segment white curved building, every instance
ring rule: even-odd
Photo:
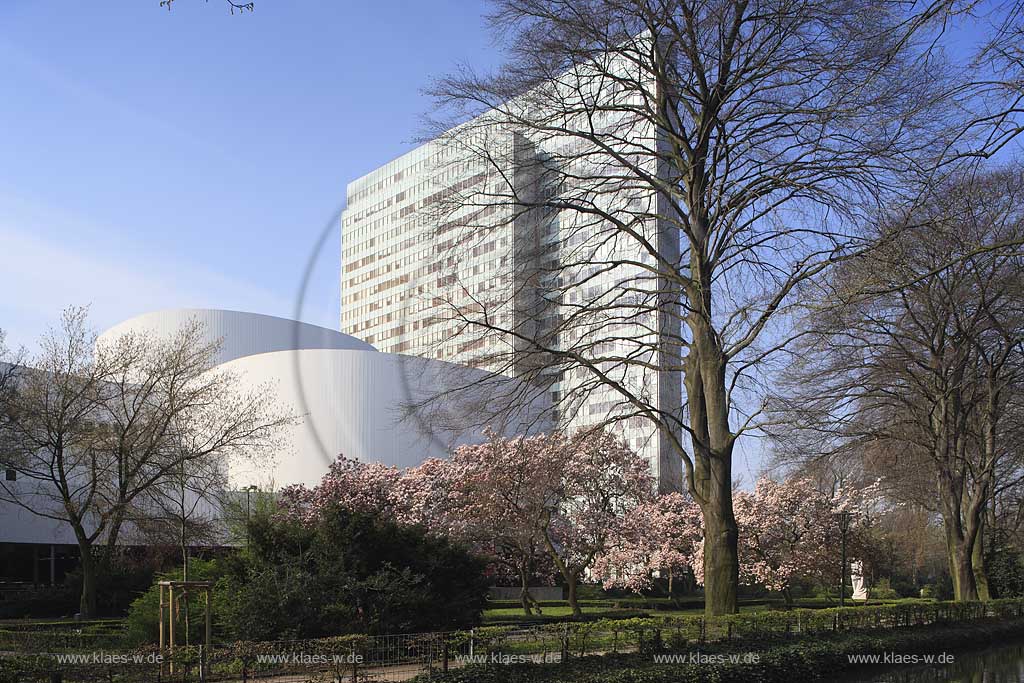
[[[237,457],[228,463],[229,487],[238,490],[254,484],[264,491],[294,484],[316,485],[337,455],[400,467],[414,466],[428,458],[446,457],[455,445],[484,441],[484,426],[504,434],[530,433],[546,428],[543,406],[505,418],[501,424],[485,423],[485,416],[502,412],[494,405],[519,387],[518,380],[452,363],[411,356],[378,352],[369,344],[334,330],[271,316],[227,310],[177,309],[144,314],[114,326],[98,337],[99,345],[131,333],[170,336],[195,323],[202,325],[202,343],[220,343],[213,372],[230,372],[237,376],[241,391],[271,388],[282,411],[297,416],[295,424],[281,429],[280,445],[272,459]],[[52,505],[51,497],[34,491],[37,482],[20,480],[5,482],[10,490],[23,490],[24,506],[0,501],[0,555],[18,556],[20,564],[44,567],[41,582],[62,576],[62,566],[75,566],[76,541],[67,523],[32,512]],[[145,536],[133,537],[132,528],[126,528],[121,537],[126,544],[147,542]],[[0,562],[0,578],[20,573]],[[446,389],[456,389],[457,402],[445,397]],[[43,554],[43,560],[26,559],[28,553]]]
[[[427,458],[446,457],[454,445],[483,441],[481,416],[502,412],[485,405],[513,392],[516,380],[469,367],[418,357],[378,352],[366,342],[327,328],[271,316],[227,310],[174,309],[143,314],[112,327],[99,337],[100,344],[129,333],[171,336],[190,324],[200,323],[206,343],[220,342],[216,370],[237,374],[242,390],[268,386],[274,390],[280,407],[298,418],[297,425],[283,429],[282,444],[273,462],[237,461],[229,465],[232,486],[280,487],[292,484],[316,485],[337,455],[401,467],[415,466]],[[506,418],[503,424],[486,424],[501,434],[526,433],[544,426],[537,410]],[[459,400],[443,400],[444,390],[473,386],[472,390],[454,392]]]
[[[483,371],[429,359],[368,351],[321,349],[307,349],[260,354],[236,359],[221,367],[239,375],[243,388],[274,383],[278,401],[301,417],[301,423],[284,430],[284,447],[271,468],[239,462],[231,465],[232,483],[238,487],[255,483],[262,487],[296,483],[317,484],[331,462],[340,454],[363,461],[402,467],[413,467],[429,457],[445,458],[456,444],[483,441],[479,419],[495,376]],[[471,401],[465,391],[459,391],[459,402],[432,400],[438,395],[465,385],[482,387]],[[495,426],[496,430],[511,433],[530,431],[529,415],[518,424]],[[501,382],[515,381],[500,377]]]
[[[293,320],[268,315],[229,310],[213,309],[182,308],[150,312],[131,318],[112,327],[101,334],[98,341],[103,344],[127,333],[151,333],[161,336],[172,336],[188,324],[199,323],[206,343],[219,342],[220,346],[215,362],[219,364],[247,356],[275,351],[311,349],[375,350],[373,346],[359,339],[330,329]]]

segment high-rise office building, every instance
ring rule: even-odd
[[[678,414],[681,409],[678,319],[664,297],[670,290],[653,262],[658,258],[678,260],[678,238],[658,219],[660,196],[633,183],[614,185],[597,168],[589,151],[580,153],[579,141],[563,136],[540,136],[502,124],[502,118],[485,114],[349,183],[342,223],[341,330],[375,345],[381,351],[426,356],[525,378],[551,398],[558,422],[569,431],[616,420],[614,429],[649,461],[662,491],[681,488],[681,459],[670,438],[613,388],[619,384],[657,410]],[[611,114],[599,124],[618,128],[616,136],[635,148],[656,149],[660,143],[647,125],[625,123]],[[621,210],[634,217],[632,228],[657,249],[658,256],[638,250],[634,242],[617,239],[601,216]],[[600,211],[578,211],[549,200],[582,194]],[[578,350],[583,364],[551,362],[541,349]],[[648,155],[652,173],[661,173],[657,154]],[[629,93],[613,92],[601,97],[630,97]]]

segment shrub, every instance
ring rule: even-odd
[[[571,659],[567,664],[555,665],[530,663],[505,665],[473,665],[462,667],[445,674],[425,674],[413,679],[417,683],[429,681],[447,683],[685,683],[758,681],[762,683],[810,680],[834,680],[840,670],[854,668],[848,657],[848,652],[880,652],[898,650],[926,653],[965,647],[981,646],[1021,636],[1022,628],[1020,621],[994,623],[902,629],[879,632],[850,632],[759,643],[753,648],[759,653],[759,662],[752,664],[731,662],[729,657],[709,663],[695,664],[680,663],[662,664],[646,653],[595,656]],[[751,651],[751,642],[703,644],[699,650],[704,656]],[[680,652],[692,651],[690,644],[682,641],[676,644]],[[673,646],[671,634],[666,644]]]
[[[251,551],[224,579],[235,598],[224,616],[233,636],[240,639],[305,638],[352,633],[394,633],[465,628],[478,624],[486,602],[487,581],[484,575],[485,563],[451,541],[431,535],[419,527],[401,525],[369,515],[337,507],[325,509],[312,527],[289,519],[261,520],[251,528]]]
[[[876,584],[869,589],[869,598],[876,600],[894,600],[904,596],[899,595],[897,591],[891,587],[889,578],[882,578],[877,581]]]
[[[241,640],[262,640],[295,639],[309,636],[312,632],[309,625],[318,619],[323,598],[320,585],[311,573],[300,566],[288,565],[280,568],[266,567],[252,570],[244,581],[225,580],[217,585],[227,590],[231,598],[222,614],[227,630],[233,638]]]
[[[156,575],[148,588],[130,604],[125,621],[125,639],[129,647],[158,642],[159,596],[158,582],[162,580],[181,580],[182,572],[180,568]],[[216,580],[223,571],[216,560],[191,559],[190,564],[190,580]],[[230,604],[232,596],[226,596],[215,586],[213,594],[213,612],[215,620],[222,623],[225,605]],[[200,619],[204,613],[200,595],[193,595],[189,602],[190,613]]]
[[[79,607],[78,595],[66,586],[58,586],[37,591],[28,592],[17,597],[10,597],[0,601],[0,619],[25,618],[41,618],[69,616],[78,611]]]
[[[1024,596],[1024,560],[1021,553],[1010,541],[1004,531],[993,532],[991,541],[986,549],[985,558],[986,568],[993,597],[1002,598],[1019,597]]]

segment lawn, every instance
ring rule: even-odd
[[[657,618],[668,618],[689,615],[698,615],[704,612],[702,599],[689,599],[677,602],[678,606],[674,606],[672,602],[665,598],[628,598],[623,599],[589,600],[581,601],[581,608],[585,616],[613,618],[618,617],[649,616]],[[520,605],[507,601],[492,601],[484,612],[483,619],[485,624],[532,623],[539,621],[552,621],[570,618],[572,614],[571,609],[566,601],[554,601],[542,602],[542,616],[526,617]],[[764,600],[753,600],[740,605],[740,612],[754,612],[780,608],[781,604]]]

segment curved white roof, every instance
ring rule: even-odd
[[[201,322],[208,343],[220,341],[221,347],[213,363],[219,364],[251,355],[280,351],[307,349],[336,349],[374,351],[374,347],[366,342],[331,329],[283,318],[255,313],[217,309],[182,308],[151,312],[137,316],[115,325],[100,335],[100,342],[111,340],[128,332],[149,332],[160,336],[173,334],[192,321]]]
[[[330,329],[267,315],[216,309],[173,309],[143,314],[114,326],[100,336],[101,343],[131,332],[170,336],[195,321],[202,325],[206,343],[221,342],[214,370],[236,373],[244,388],[273,387],[282,409],[300,418],[300,423],[289,429],[275,463],[231,463],[231,477],[234,485],[316,483],[339,454],[364,461],[406,467],[415,465],[430,457],[446,457],[453,445],[483,441],[483,416],[501,412],[488,404],[520,386],[518,380],[460,365],[417,357],[378,352],[368,343]],[[530,407],[521,416],[506,415],[502,425],[487,424],[499,433],[519,434],[536,430],[540,411]],[[410,415],[411,407],[433,398]],[[449,392],[458,398],[441,399]]]
[[[299,423],[288,428],[274,463],[231,462],[231,479],[234,486],[302,483],[317,484],[337,455],[400,467],[413,467],[428,458],[446,458],[454,446],[485,441],[484,426],[508,435],[538,431],[547,426],[539,410],[527,408],[514,415],[503,414],[498,425],[485,416],[497,413],[494,404],[520,384],[518,380],[446,362],[396,354],[340,350],[304,350],[269,353],[238,359],[218,368],[238,375],[243,388],[273,385],[279,407],[299,417]]]

